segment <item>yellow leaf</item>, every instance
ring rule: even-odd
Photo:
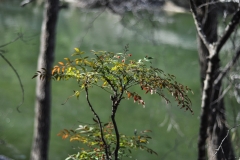
[[[82,84],[81,89],[85,88],[85,84]]]
[[[74,48],[75,51],[79,53],[81,51],[77,48]]]
[[[118,69],[118,66],[115,66],[110,70],[115,71]]]
[[[61,77],[59,75],[57,78],[57,81],[60,81],[61,79]]]
[[[81,139],[77,137],[71,137],[70,140],[70,142],[75,141],[79,141]]]
[[[87,65],[91,66],[91,63],[89,61],[85,60],[84,59],[84,63]]]
[[[75,95],[77,98],[78,99],[80,95],[80,92],[79,91],[75,91]]]
[[[145,139],[140,139],[140,143],[146,143],[148,141]]]
[[[107,86],[108,82],[106,81],[105,81],[102,86],[103,87]]]
[[[71,60],[68,58],[64,58],[65,60],[69,62]]]

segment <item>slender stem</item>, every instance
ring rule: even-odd
[[[120,148],[120,136],[117,125],[115,118],[116,112],[120,102],[123,98],[123,94],[125,89],[125,86],[124,86],[119,96],[116,92],[114,92],[114,96],[111,96],[112,104],[112,112],[111,119],[114,127],[116,138],[116,144],[114,152],[115,160],[118,160],[118,152]]]
[[[0,44],[0,48],[2,48],[14,42],[23,37],[24,36],[20,33],[19,32],[18,37],[11,41],[5,44],[1,45]]]
[[[104,144],[104,147],[107,160],[110,160],[109,155],[108,147],[107,143],[104,138],[102,125],[100,119],[100,118],[93,108],[92,104],[90,103],[88,89],[87,85],[85,85],[86,98],[89,106],[91,110],[96,118],[98,122],[100,131],[101,133],[101,139]]]
[[[17,106],[17,111],[20,112],[19,108],[24,102],[24,90],[22,82],[20,77],[17,71],[7,58],[2,54],[0,52],[0,55],[8,64],[12,69],[16,75],[18,79],[22,92],[22,99],[21,103]]]
[[[115,160],[118,160],[118,152],[120,147],[119,142],[120,144],[120,137],[117,125],[115,119],[115,115],[117,108],[117,106],[113,106],[112,109],[112,113],[111,117],[115,132],[116,138],[116,147],[114,152]]]
[[[240,9],[238,9],[233,16],[227,27],[226,26],[225,31],[224,33],[218,41],[216,45],[217,46],[216,51],[218,55],[221,49],[229,38],[234,31],[237,26],[238,26],[240,19]]]
[[[223,70],[215,80],[214,82],[214,86],[216,86],[225,76],[229,71],[235,64],[236,63],[240,56],[240,48],[238,48],[236,52],[231,61],[227,64]]]
[[[198,34],[201,39],[208,50],[209,50],[210,43],[207,39],[205,34],[203,30],[202,24],[200,23],[198,19],[196,5],[193,0],[190,0],[190,8],[192,12],[192,14],[196,27]]]

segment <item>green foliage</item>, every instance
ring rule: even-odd
[[[135,92],[130,89],[134,86],[138,86],[146,94],[157,94],[161,97],[168,103],[171,101],[165,96],[166,91],[175,98],[179,106],[193,113],[191,106],[191,102],[186,93],[191,90],[187,87],[177,82],[174,75],[167,74],[160,69],[152,67],[151,61],[152,57],[146,56],[139,60],[135,60],[132,58],[132,54],[128,53],[128,46],[126,46],[123,53],[116,53],[104,51],[96,51],[92,50],[91,54],[87,54],[75,47],[75,59],[65,58],[65,62],[59,62],[52,70],[51,75],[46,75],[46,70],[37,71],[33,78],[39,76],[41,80],[50,77],[58,81],[62,80],[75,79],[79,85],[79,89],[71,96],[68,98],[75,96],[78,98],[84,91],[86,95],[86,99],[91,110],[96,119],[93,119],[95,124],[91,126],[84,126],[80,125],[76,130],[63,130],[58,135],[65,139],[69,137],[71,141],[78,141],[87,145],[88,149],[83,149],[76,154],[70,156],[66,159],[80,160],[78,159],[115,159],[119,159],[123,157],[129,157],[132,149],[142,149],[152,154],[152,153],[157,154],[154,151],[146,146],[150,138],[146,133],[151,131],[147,130],[139,133],[138,135],[136,131],[134,136],[128,136],[119,133],[117,124],[115,120],[115,115],[119,105],[122,100],[131,98],[135,102],[145,107],[145,102],[140,95],[144,93]],[[111,122],[102,125],[100,118],[94,109],[89,98],[88,90],[93,87],[97,87],[110,94],[110,99],[112,102]]]
[[[104,146],[104,145],[101,138],[101,132],[98,126],[98,124],[97,120],[93,119],[95,123],[95,124],[89,126],[87,125],[79,125],[79,129],[78,127],[74,132],[74,130],[70,130],[64,129],[57,135],[60,136],[64,139],[69,138],[71,142],[73,141],[77,141],[87,145],[88,149],[85,149],[81,148],[81,151],[76,154],[72,155],[70,155],[67,159],[77,160],[82,159],[80,160],[99,159],[106,159],[105,155]],[[120,134],[120,148],[118,152],[118,158],[120,159],[124,157],[131,157],[130,154],[131,154],[133,149],[139,149],[144,150],[152,154],[153,153],[157,155],[157,153],[151,149],[146,146],[151,138],[147,133],[151,132],[151,130],[145,130],[138,133],[135,130],[134,136],[127,136],[123,134]],[[114,151],[117,142],[116,141],[116,136],[114,133],[114,127],[112,123],[113,122],[110,122],[103,125],[104,138],[109,146],[110,150]]]
[[[77,57],[76,59],[72,60],[68,58],[64,58],[66,62],[58,62],[59,65],[55,65],[52,71],[52,78],[57,81],[62,80],[67,80],[71,78],[76,79],[79,85],[80,90],[76,91],[74,95],[78,98],[85,87],[91,87],[95,86],[99,87],[103,89],[111,94],[115,91],[118,94],[124,91],[128,98],[133,98],[134,102],[137,102],[145,106],[145,103],[139,94],[128,90],[132,87],[137,85],[143,90],[147,93],[153,94],[157,94],[166,100],[167,104],[170,102],[163,92],[165,88],[173,97],[174,97],[180,107],[189,110],[193,113],[191,106],[191,102],[187,95],[187,91],[191,91],[188,87],[181,84],[176,81],[174,75],[166,74],[161,69],[155,68],[151,66],[146,62],[151,62],[152,57],[147,56],[142,59],[136,60],[132,59],[132,54],[128,54],[126,47],[124,53],[116,53],[104,51],[96,51],[92,50],[93,57],[90,58],[91,55],[85,56],[85,52],[78,50],[80,49],[75,48],[75,53],[72,55]],[[45,70],[36,72],[33,78],[39,75],[41,79],[45,77]]]

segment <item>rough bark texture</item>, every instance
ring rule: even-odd
[[[54,59],[55,40],[56,28],[58,14],[59,0],[45,0],[45,6],[43,18],[41,37],[40,53],[38,59],[38,70],[42,70],[42,68],[46,68],[47,77],[43,80],[37,79],[36,93],[35,112],[34,134],[31,155],[31,160],[47,160],[48,158],[49,139],[50,135],[50,127],[51,105],[51,82],[48,77],[51,73],[51,71]]]
[[[223,99],[218,100],[221,94],[221,82],[214,86],[213,85],[214,80],[218,77],[219,73],[220,65],[219,53],[218,55],[216,48],[208,49],[198,36],[199,43],[198,44],[199,60],[201,69],[200,74],[202,87],[203,91],[202,100],[202,111],[200,121],[199,141],[198,146],[198,160],[208,160],[206,159],[214,160],[229,160],[234,159],[233,149],[231,145],[231,141],[229,137],[225,139],[222,145],[222,149],[218,151],[216,150],[220,145],[222,141],[227,134],[228,129],[226,123],[225,112],[225,108],[224,104]],[[216,5],[209,5],[198,10],[198,17],[201,22],[203,31],[206,37],[207,41],[211,44],[217,41],[217,30],[218,24],[217,19],[219,10]],[[199,6],[203,4],[209,2],[205,0],[196,0],[196,5]]]

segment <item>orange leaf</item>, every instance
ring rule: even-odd
[[[129,99],[132,95],[132,93],[128,92],[127,95]]]
[[[66,139],[69,135],[70,134],[64,134],[66,135],[62,135],[62,139]]]
[[[61,132],[56,135],[58,136],[62,136],[64,134]]]
[[[62,72],[64,72],[65,68],[66,67],[62,67]]]
[[[58,62],[59,64],[63,66],[65,64],[62,62]]]
[[[57,69],[58,68],[54,68],[52,71],[52,76],[54,73]]]

